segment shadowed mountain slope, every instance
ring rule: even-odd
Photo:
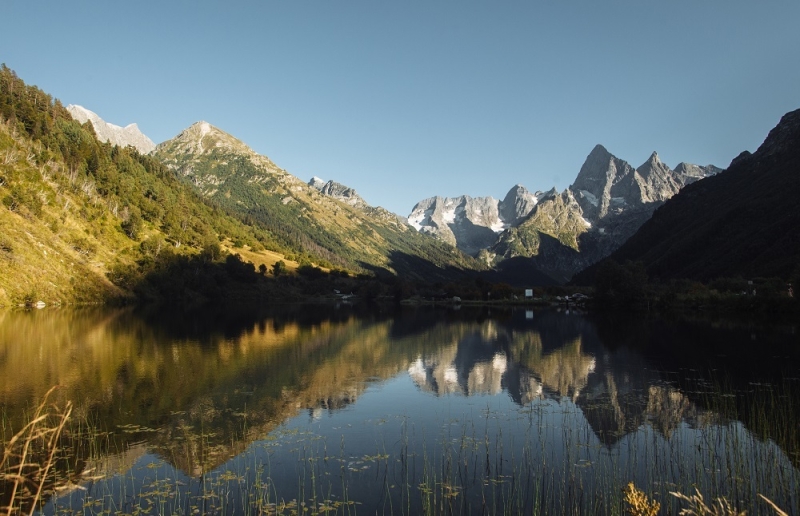
[[[797,198],[800,187],[800,109],[785,115],[755,153],[742,152],[724,172],[689,185],[668,201],[626,242],[609,257],[618,262],[630,260],[643,262],[650,276],[660,278],[687,278],[704,281],[719,277],[788,277],[800,262],[800,205]],[[574,282],[580,284],[591,283],[594,269],[590,268],[575,277]]]

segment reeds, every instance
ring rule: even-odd
[[[3,440],[2,460],[0,462],[0,482],[4,489],[2,494],[4,506],[0,508],[8,516],[27,512],[32,513],[40,502],[47,483],[55,484],[55,479],[49,477],[57,456],[59,439],[72,412],[72,404],[68,401],[62,406],[48,404],[50,396],[58,387],[53,387],[45,395],[34,412],[31,420],[7,440]]]
[[[105,433],[83,426],[84,417],[71,417],[72,404],[50,404],[50,390],[25,426],[4,443],[1,473],[4,515],[33,512],[50,492],[58,493],[42,510],[47,513],[80,512],[87,514],[128,513],[151,514],[181,513],[258,514],[460,514],[634,514],[738,515],[743,508],[762,514],[784,514],[765,495],[788,507],[798,495],[796,469],[776,455],[777,447],[719,413],[699,412],[669,432],[661,421],[650,420],[612,445],[599,441],[582,414],[591,407],[579,407],[568,399],[541,401],[521,409],[488,401],[485,409],[454,410],[436,423],[425,425],[402,413],[363,423],[352,432],[329,423],[295,421],[284,424],[231,460],[190,477],[152,454],[152,448],[124,470],[109,471],[98,482],[88,483],[84,466],[73,460],[78,445],[92,457],[103,455]],[[70,474],[86,489],[60,491]],[[644,488],[640,491],[627,482],[633,480]],[[735,417],[736,405],[724,407]],[[725,406],[728,398],[720,397],[718,407]]]

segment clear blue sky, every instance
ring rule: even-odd
[[[800,1],[675,0],[587,1],[385,1],[177,1],[152,2],[0,0],[0,58],[22,78],[67,103],[80,104],[119,126],[135,122],[156,144],[172,137],[197,120],[204,120],[234,135],[304,181],[315,175],[352,186],[369,202],[406,216],[417,201],[436,195],[502,196],[518,182],[533,190],[568,187],[594,145],[601,142],[610,152],[638,167],[655,150],[672,168],[681,161],[726,166],[741,150],[755,150],[783,113],[800,108]]]

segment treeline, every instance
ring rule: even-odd
[[[61,103],[35,86],[28,86],[3,64],[0,68],[0,116],[16,130],[24,133],[37,143],[33,159],[36,165],[42,166],[48,163],[63,163],[65,168],[57,179],[62,186],[83,190],[93,206],[101,205],[119,221],[121,229],[132,239],[137,240],[145,222],[160,230],[175,247],[185,244],[197,246],[209,235],[220,234],[256,248],[273,242],[274,238],[267,232],[247,227],[219,209],[208,205],[194,192],[175,178],[174,174],[155,159],[141,154],[132,147],[122,148],[98,141],[90,122],[81,124],[73,119]],[[6,203],[23,203],[36,213],[41,210],[35,196],[26,192],[22,183]]]
[[[153,257],[135,267],[120,267],[113,272],[115,281],[130,288],[142,300],[156,302],[170,302],[186,307],[198,306],[214,301],[230,304],[278,302],[287,302],[316,299],[347,299],[353,296],[356,303],[398,303],[407,301],[452,303],[456,297],[462,301],[514,302],[524,300],[524,289],[514,288],[508,284],[492,282],[478,275],[463,276],[458,280],[428,282],[399,277],[395,275],[352,274],[342,269],[326,270],[314,265],[305,264],[290,272],[282,260],[269,267],[263,264],[257,268],[236,254],[224,254],[214,242],[206,245],[201,253],[193,256],[177,255],[169,251]],[[536,298],[565,294],[559,287],[534,288]]]
[[[239,246],[248,246],[254,250],[281,248],[279,240],[263,227],[246,225],[221,207],[208,202],[154,158],[140,153],[133,147],[123,148],[99,141],[90,122],[82,124],[73,119],[61,103],[35,86],[30,86],[3,64],[0,68],[0,163],[0,207],[50,230],[49,244],[62,240],[88,264],[96,255],[113,256],[115,261],[106,264],[109,278],[119,286],[130,290],[132,278],[144,278],[154,270],[153,265],[160,257],[178,264],[181,254],[187,259],[210,242],[217,243],[229,239]],[[15,241],[7,234],[0,237],[4,256],[18,264],[30,258],[29,242]],[[22,295],[6,294],[12,302],[34,300],[37,292]],[[70,300],[70,292],[81,289],[64,287],[54,296],[60,300]],[[3,285],[13,285],[13,278],[4,278]],[[72,282],[77,284],[87,278],[78,276]]]
[[[90,122],[79,124],[59,101],[34,86],[29,86],[4,64],[0,69],[0,208],[24,219],[44,231],[36,239],[49,245],[60,258],[29,259],[36,253],[28,240],[0,236],[0,258],[14,261],[15,272],[0,273],[0,303],[34,302],[41,298],[57,301],[98,300],[109,293],[95,276],[92,294],[79,287],[90,276],[98,273],[121,289],[142,299],[196,303],[220,298],[297,299],[307,296],[330,295],[335,290],[364,294],[367,298],[400,298],[403,293],[430,292],[430,282],[473,281],[477,263],[445,244],[407,229],[390,227],[343,207],[335,215],[341,223],[328,227],[305,212],[313,208],[296,201],[285,203],[274,177],[266,176],[243,156],[231,157],[235,174],[221,169],[211,171],[225,177],[224,186],[208,200],[154,157],[99,141]],[[222,241],[257,251],[269,248],[302,265],[296,274],[281,270],[259,270],[237,257],[220,252]],[[16,292],[11,274],[27,274],[27,290]],[[55,271],[45,280],[30,279],[46,265]],[[78,257],[63,255],[62,240]],[[219,158],[207,166],[223,167]],[[404,275],[413,288],[394,276]],[[357,278],[344,270],[361,272]],[[36,263],[26,268],[19,265],[25,262]]]
[[[663,281],[649,277],[643,263],[630,261],[621,263],[608,259],[598,264],[594,272],[594,301],[597,308],[619,308],[639,310],[654,309],[663,310],[690,309],[762,313],[797,311],[800,307],[795,290],[800,282],[800,266],[796,267],[790,278],[766,277],[744,278],[740,276],[734,277],[721,277],[705,282],[688,279],[671,279]]]

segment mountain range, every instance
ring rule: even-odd
[[[573,185],[560,194],[555,190],[530,192],[520,183],[511,188],[502,200],[486,197],[428,198],[416,204],[406,221],[421,233],[432,236],[480,260],[487,267],[504,269],[503,261],[514,259],[545,273],[555,282],[566,282],[576,273],[613,252],[647,220],[655,209],[686,185],[719,172],[720,168],[681,163],[673,170],[664,164],[655,152],[637,169],[612,154],[598,144],[587,157]],[[372,208],[352,187],[314,177],[307,184],[309,191],[294,177],[232,136],[204,122],[199,122],[157,147],[132,124],[124,128],[106,122],[96,114],[80,106],[70,105],[67,109],[80,122],[91,121],[99,139],[121,145],[131,145],[143,152],[150,152],[207,198],[236,212],[250,223],[259,220],[274,236],[273,246],[308,254],[333,265],[361,271],[364,265],[397,272],[387,261],[375,257],[409,237],[405,220],[380,208]],[[353,239],[344,235],[342,223],[323,213],[335,206],[320,200],[315,201],[317,211],[306,210],[304,201],[289,207],[299,197],[287,194],[291,190],[311,195],[317,192],[353,208],[355,217],[367,222],[386,225],[404,236],[378,243],[364,237]],[[291,217],[292,225],[278,212],[294,210],[299,206],[311,215]],[[430,252],[407,242],[398,256]],[[385,249],[356,256],[375,245]],[[274,203],[279,192],[284,194],[279,204]],[[266,209],[272,203],[276,209]]]
[[[567,281],[572,275],[603,258],[622,244],[648,219],[655,209],[686,185],[718,173],[722,170],[712,165],[703,166],[681,163],[673,170],[663,163],[655,151],[641,167],[635,168],[610,153],[601,145],[597,145],[587,157],[574,183],[561,194],[555,190],[530,192],[522,185],[515,185],[500,202],[490,197],[428,198],[416,204],[408,218],[410,223],[420,231],[434,236],[493,266],[500,266],[504,260],[520,257],[529,259],[531,265],[560,281]]]
[[[690,185],[664,203],[636,233],[609,257],[619,263],[629,260],[642,262],[649,276],[663,279],[687,278],[702,281],[723,277],[777,277],[786,279],[793,273],[800,273],[800,205],[797,201],[797,193],[800,189],[800,109],[786,114],[754,153],[745,151],[735,158],[724,172]],[[575,283],[591,284],[593,268],[576,276]]]
[[[270,234],[269,247],[298,260],[306,259],[329,267],[342,268],[356,272],[370,272],[380,274],[398,274],[415,279],[452,279],[460,274],[459,270],[480,270],[485,268],[480,263],[450,246],[417,232],[402,219],[380,207],[371,207],[351,189],[334,182],[313,181],[309,184],[283,170],[266,157],[258,154],[236,138],[206,122],[197,122],[172,139],[158,145],[152,155],[212,203],[239,217],[248,224],[261,228]]]
[[[412,281],[432,286],[451,281],[480,285],[482,280],[530,286],[590,281],[591,268],[585,275],[574,275],[609,255],[617,261],[641,260],[652,277],[708,280],[723,275],[786,277],[798,269],[800,216],[795,198],[800,164],[800,113],[788,113],[755,153],[741,153],[727,169],[681,163],[672,170],[654,153],[636,169],[598,145],[588,155],[573,184],[565,190],[533,191],[515,184],[501,201],[488,197],[431,198],[418,202],[407,219],[368,204],[353,188],[328,179],[300,180],[229,134],[205,122],[198,122],[145,154],[137,143],[142,132],[133,124],[121,129],[78,105],[67,108],[36,87],[28,86],[4,65],[0,69],[0,257],[0,304],[45,300],[92,301],[131,295],[214,297],[234,283],[259,282],[262,297],[269,290],[253,271],[254,264],[267,268],[283,259],[295,268],[304,264],[336,271]],[[220,243],[239,257],[225,265]],[[107,130],[123,138],[113,141]]]

